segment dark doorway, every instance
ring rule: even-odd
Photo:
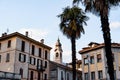
[[[33,75],[34,75],[33,71],[31,71],[30,76],[30,80],[33,80]]]

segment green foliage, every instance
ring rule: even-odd
[[[64,9],[62,14],[58,15],[58,18],[59,16],[61,21],[60,25],[60,29],[63,33],[65,35],[69,38],[72,38],[70,37],[75,36],[76,39],[80,38],[82,32],[84,35],[84,32],[83,25],[87,25],[86,22],[88,19],[88,18],[82,10],[83,9],[81,9],[76,6],[71,7],[73,8],[67,7]]]
[[[92,12],[94,14],[100,16],[100,14],[105,14],[102,16],[108,16],[109,12],[111,8],[111,7],[118,6],[120,2],[120,0],[73,0],[73,4],[75,4],[81,2],[83,3],[86,9],[84,10],[87,11]]]

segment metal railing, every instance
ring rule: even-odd
[[[0,71],[0,79],[5,79],[16,80],[20,80],[21,79],[21,75],[19,74],[7,72]]]

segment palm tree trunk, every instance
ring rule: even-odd
[[[101,26],[102,28],[104,41],[105,45],[105,49],[107,61],[108,71],[110,79],[110,80],[114,80],[114,71],[113,62],[113,58],[111,48],[111,40],[110,31],[108,19],[108,16],[104,16],[101,12],[100,17],[101,15]]]
[[[76,80],[76,47],[75,43],[76,45],[75,37],[74,35],[71,39],[72,47],[72,65],[73,69],[72,67],[73,71],[73,80]]]

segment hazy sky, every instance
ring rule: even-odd
[[[58,36],[62,44],[63,52],[63,61],[66,62],[70,62],[71,60],[71,45],[70,40],[66,38],[67,37],[63,35],[59,29],[59,27],[60,19],[56,16],[58,15],[62,12],[63,8],[67,6],[71,6],[72,4],[72,0],[0,0],[0,34],[7,31],[7,29],[9,30],[8,34],[15,32],[19,32],[23,34],[26,32],[24,31],[29,31],[29,36],[33,38],[34,39],[39,40],[43,38],[45,40],[45,44],[50,46],[54,49],[51,50],[51,59],[53,59],[55,44],[58,38]],[[85,31],[85,35],[82,35],[81,38],[76,41],[77,42],[76,44],[77,58],[81,59],[79,53],[78,55],[78,51],[82,49],[84,47],[91,42],[98,42],[102,43],[103,41],[103,39],[100,24],[99,17],[97,17],[91,14],[92,13],[87,13],[90,19],[87,22],[87,26],[84,26]],[[120,36],[119,38],[120,32],[120,7],[115,7],[117,8],[112,8],[112,9],[109,16],[110,17],[109,19],[111,30],[111,32],[112,42],[116,42],[120,43]]]

